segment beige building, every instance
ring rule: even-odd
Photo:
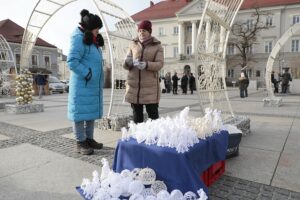
[[[186,64],[191,65],[191,71],[195,72],[194,59],[195,45],[197,33],[201,16],[201,11],[205,4],[205,0],[168,0],[153,4],[151,1],[149,7],[135,14],[131,17],[138,23],[142,20],[151,20],[153,25],[152,30],[152,35],[162,42],[164,48],[165,60],[165,65],[161,73],[162,74],[169,72],[173,74],[176,70],[180,77],[183,73],[183,69]],[[262,17],[262,23],[268,24],[270,28],[260,33],[256,44],[249,50],[249,54],[251,54],[247,69],[250,79],[257,80],[259,86],[264,86],[264,81],[265,67],[269,54],[277,41],[291,25],[300,21],[300,0],[291,0],[287,1],[283,0],[265,0],[262,2],[251,0],[245,0],[243,5],[237,16],[237,20],[243,21],[251,23],[251,16],[254,11],[254,7],[260,7],[261,10],[268,11],[271,15]],[[280,72],[284,66],[292,69],[292,76],[296,78],[300,78],[300,64],[299,53],[300,33],[297,33],[289,40],[281,51],[274,66],[275,72]],[[229,83],[237,79],[240,74],[241,65],[239,65],[240,59],[237,55],[239,51],[229,44],[227,51],[228,55],[227,60],[227,79]],[[109,67],[108,50],[104,51],[105,64]]]

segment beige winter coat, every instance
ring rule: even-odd
[[[128,75],[126,85],[126,94],[125,98],[127,102],[137,104],[155,104],[159,103],[160,99],[160,89],[159,76],[158,71],[163,68],[164,55],[163,54],[163,49],[160,41],[153,37],[153,41],[149,44],[143,47],[141,43],[136,39],[132,42],[129,48],[127,55],[131,55],[133,58],[133,60],[138,59],[141,61],[147,61],[147,66],[145,69],[141,70],[133,66],[128,66],[125,62],[123,66],[128,71]]]

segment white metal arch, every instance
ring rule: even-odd
[[[273,69],[273,65],[278,53],[285,44],[296,32],[300,30],[300,23],[296,23],[298,24],[295,24],[288,29],[277,42],[272,50],[272,51],[268,59],[266,67],[266,72],[265,79],[268,96],[271,100],[274,99],[276,99],[272,87],[271,78],[271,74]]]
[[[197,87],[202,113],[204,114],[205,103],[207,104],[212,108],[216,108],[222,111],[223,116],[223,120],[233,119],[234,115],[228,96],[225,78],[226,76],[226,49],[232,25],[239,10],[244,0],[207,0],[204,8],[197,35],[195,61]]]
[[[132,18],[120,7],[110,0],[90,0],[97,8],[99,12],[99,15],[103,22],[109,50],[111,67],[112,71],[112,87],[111,91],[110,104],[107,116],[108,117],[113,113],[114,95],[115,87],[114,89],[115,71],[117,68],[120,70],[121,65],[116,65],[116,63],[120,63],[121,58],[123,60],[125,56],[127,47],[129,46],[129,42],[132,40],[135,35],[136,29],[136,25]],[[77,1],[79,0],[39,0],[32,12],[25,31],[23,35],[22,45],[21,52],[21,68],[29,68],[29,59],[37,39],[40,32],[46,24],[51,17],[62,8],[73,2]],[[117,48],[119,52],[121,48],[123,50],[117,54],[116,50]]]
[[[5,95],[9,95],[10,93],[11,88],[10,79],[10,71],[9,71],[11,67],[14,67],[16,74],[17,72],[14,54],[11,49],[7,41],[4,37],[4,36],[0,34],[0,79],[1,83],[0,88],[0,96],[3,92]]]

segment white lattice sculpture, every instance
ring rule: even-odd
[[[282,36],[277,42],[272,50],[272,51],[269,56],[266,67],[266,71],[265,78],[266,86],[268,95],[269,96],[262,101],[264,101],[264,105],[275,106],[280,106],[282,103],[282,99],[277,97],[275,97],[272,87],[271,76],[271,74],[273,70],[273,66],[276,58],[279,52],[284,46],[288,40],[298,32],[299,32],[300,28],[300,24],[298,23],[290,27]]]
[[[135,23],[128,13],[111,0],[90,0],[90,2],[96,6],[99,12],[99,15],[102,20],[104,25],[103,30],[106,37],[106,45],[109,51],[111,68],[111,78],[113,87],[116,80],[126,80],[125,76],[126,74],[122,67],[122,63],[126,55],[129,44],[136,35],[136,25]],[[28,68],[30,59],[34,45],[41,31],[53,15],[61,9],[71,3],[78,1],[79,0],[39,0],[32,12],[23,36],[21,51],[21,68]],[[123,102],[125,90],[116,89],[121,85],[112,88],[110,98],[110,104],[107,116],[110,117],[112,113],[115,115],[119,114],[118,110],[118,106]]]
[[[187,192],[183,195],[182,191],[175,189],[170,194],[167,190],[167,187],[163,181],[156,180],[152,177],[156,177],[154,170],[149,168],[140,169],[136,168],[136,169],[130,172],[129,170],[124,170],[120,173],[115,173],[109,168],[106,167],[108,162],[104,157],[102,160],[102,169],[106,170],[99,175],[97,171],[93,171],[93,177],[92,181],[84,178],[81,187],[84,196],[89,199],[96,200],[114,200],[126,197],[126,199],[133,200],[188,200],[192,199],[199,200],[205,200],[208,198],[202,188],[198,192],[199,199],[196,194],[192,192]],[[147,175],[146,182],[145,179],[145,174],[151,174],[150,179]],[[141,180],[145,180],[147,186],[146,188]],[[102,180],[100,177],[107,177]]]
[[[12,83],[13,81],[11,77],[10,70],[12,66],[15,70],[16,73],[17,71],[14,56],[14,55],[8,43],[4,37],[0,33],[0,95],[10,95],[10,92],[12,88]]]
[[[197,37],[195,57],[197,88],[200,100],[200,104],[203,115],[204,113],[204,108],[208,107],[222,111],[223,121],[234,117],[227,91],[225,78],[226,74],[225,72],[226,62],[225,60],[226,56],[226,48],[228,41],[230,31],[237,13],[239,10],[243,0],[207,0],[203,12],[198,31]]]

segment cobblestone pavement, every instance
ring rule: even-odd
[[[60,129],[58,130],[46,132],[40,132],[33,130],[12,125],[6,123],[0,122],[0,128],[1,126],[0,134],[4,135],[10,138],[10,139],[0,141],[0,149],[6,148],[25,143],[27,143],[58,153],[93,164],[101,166],[101,157],[106,157],[112,165],[114,154],[114,149],[109,147],[104,147],[103,149],[95,151],[95,154],[88,156],[84,156],[79,154],[74,151],[75,141],[61,136],[72,131],[71,128]],[[300,200],[300,193],[287,190],[241,179],[227,176],[222,176],[219,180],[210,187],[210,200]]]

